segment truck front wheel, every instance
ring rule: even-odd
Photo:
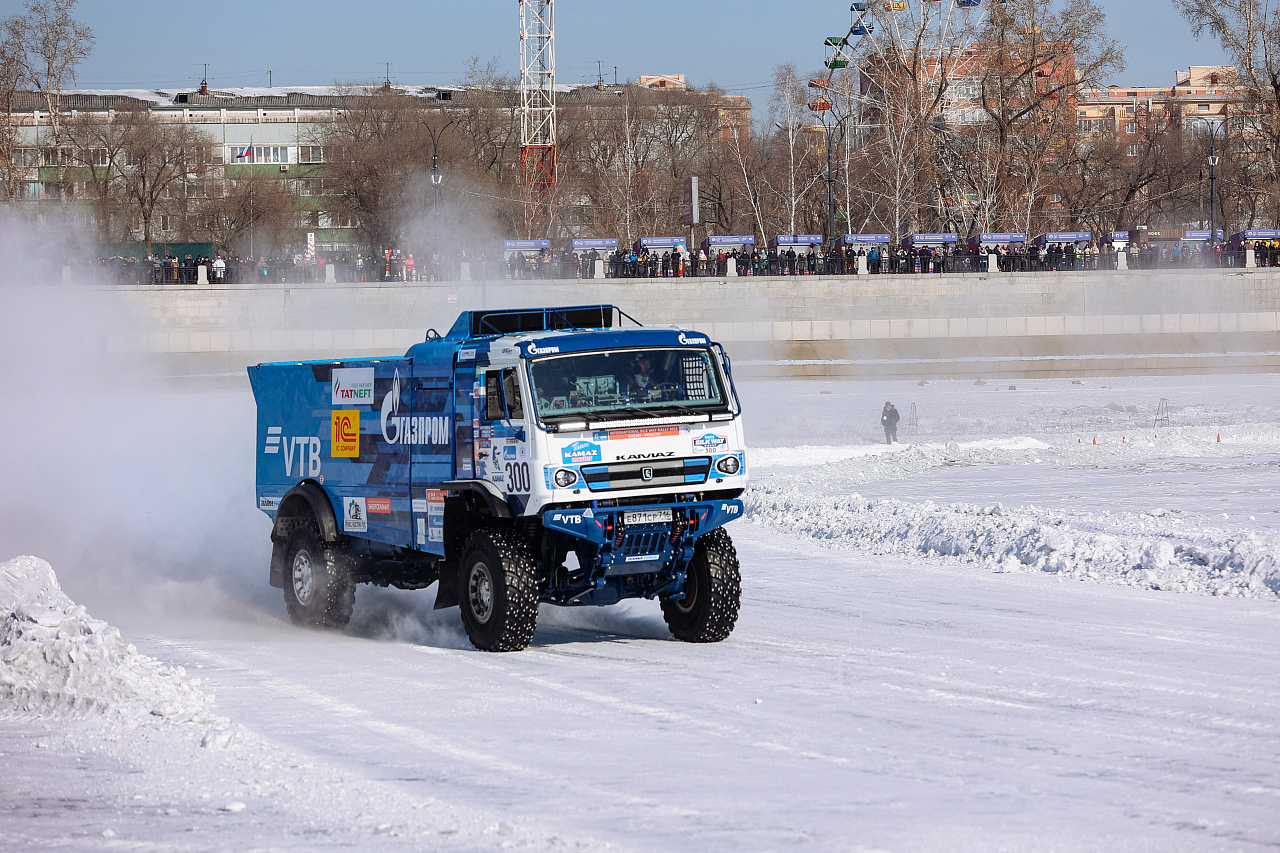
[[[458,594],[463,623],[470,640],[476,648],[488,651],[517,651],[527,647],[534,633],[537,617],[536,571],[532,557],[523,542],[513,533],[495,527],[475,531],[465,542],[459,567]]]
[[[740,604],[740,570],[735,548],[727,532],[720,528],[697,539],[694,556],[687,571],[683,598],[662,600],[661,607],[667,625],[677,639],[688,642],[718,642],[727,638],[735,626]]]
[[[291,620],[296,625],[316,628],[339,629],[347,625],[352,615],[355,587],[345,561],[337,548],[322,542],[318,527],[313,520],[308,519],[296,526],[290,535],[286,552],[284,587],[284,597]]]

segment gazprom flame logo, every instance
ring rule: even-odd
[[[557,346],[548,346],[540,347],[534,342],[529,342],[526,347],[526,355],[530,357],[542,355],[559,353],[561,349]]]
[[[682,332],[678,336],[679,345],[706,345],[708,342],[705,337],[697,336],[689,336]]]
[[[450,441],[449,421],[446,416],[440,415],[412,416],[400,414],[401,394],[401,382],[397,368],[390,388],[382,401],[380,423],[383,439],[390,444],[449,446]]]

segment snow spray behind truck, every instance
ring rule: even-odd
[[[731,634],[739,609],[740,579],[737,555],[723,524],[740,516],[748,466],[730,363],[722,348],[703,334],[685,329],[642,326],[611,305],[463,313],[444,337],[432,330],[403,357],[259,364],[248,369],[257,405],[257,501],[273,520],[270,584],[282,588],[294,624],[338,628],[349,622],[359,582],[415,590],[437,583],[436,609],[459,605],[467,635],[477,648],[494,651],[520,650],[533,638],[539,601],[559,605],[609,605],[628,598],[657,598],[671,632],[682,641],[715,642]]]

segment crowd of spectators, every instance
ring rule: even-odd
[[[1080,271],[1117,269],[1122,251],[1130,269],[1245,267],[1245,247],[1221,243],[1212,250],[1207,243],[1168,242],[1114,247],[1109,244],[1077,243],[1038,245],[1010,244],[988,247],[945,245],[913,248],[882,246],[824,249],[820,246],[741,249],[691,252],[680,247],[658,251],[619,249],[613,252],[524,252],[479,254],[427,252],[419,257],[393,249],[380,255],[274,256],[267,258],[168,256],[141,259],[117,256],[100,259],[94,269],[96,279],[125,284],[191,284],[199,281],[198,267],[206,266],[206,279],[214,284],[339,282],[354,283],[516,279],[576,279],[593,277],[598,264],[608,278],[651,278],[693,276],[726,276],[731,265],[739,276],[857,275],[863,268],[868,275],[988,272],[988,254],[994,254],[1001,272]],[[1258,241],[1253,244],[1256,266],[1280,266],[1280,241]]]

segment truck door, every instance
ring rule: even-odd
[[[495,483],[507,496],[517,514],[522,512],[532,488],[532,473],[529,455],[523,398],[518,367],[512,366],[491,366],[484,371],[482,388],[483,402],[480,431],[476,443],[478,477]]]
[[[445,343],[435,347],[424,347],[414,357],[410,420],[406,424],[407,442],[410,446],[410,482],[413,542],[415,549],[435,554],[443,554],[444,491],[439,489],[442,482],[453,478],[454,463],[453,456],[454,433],[451,347]]]

